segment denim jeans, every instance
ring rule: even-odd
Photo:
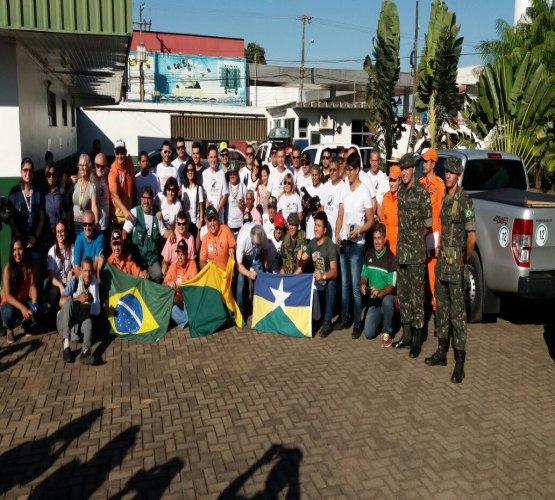
[[[341,320],[344,324],[349,321],[349,315],[350,297],[353,296],[353,323],[354,327],[361,328],[362,298],[359,286],[364,254],[365,250],[364,245],[354,244],[348,241],[343,241],[340,250],[340,260],[342,288],[342,301]]]
[[[385,296],[381,301],[381,304],[373,305],[368,306],[364,327],[364,333],[367,339],[371,339],[375,338],[379,332],[392,333],[392,325],[395,303],[394,296],[390,294]],[[379,330],[381,324],[381,329]]]
[[[320,311],[324,311],[324,321],[332,321],[335,304],[337,287],[336,279],[331,280],[327,281],[325,286],[323,286],[316,284],[317,295],[319,300],[320,307]]]
[[[184,304],[179,305],[177,304],[173,304],[171,312],[171,316],[172,320],[176,323],[178,327],[183,328],[187,325],[188,321],[188,315]]]
[[[0,308],[1,317],[5,327],[12,331],[17,320],[23,318],[20,310],[7,302],[5,302]],[[31,304],[30,298],[28,301],[24,301],[23,304],[30,308]]]
[[[248,287],[248,278],[239,272],[237,279],[237,293],[236,300],[237,304],[241,311],[244,311],[244,293],[245,283]],[[258,273],[263,272],[263,267],[261,259],[252,259],[245,258],[242,263],[244,267],[248,270],[253,269]]]

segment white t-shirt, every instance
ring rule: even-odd
[[[171,165],[175,167],[177,170],[178,172],[181,165],[185,164],[188,159],[188,155],[186,154],[183,160],[179,159],[179,157],[176,157],[171,163]],[[180,182],[179,177],[176,177],[179,185],[180,185]]]
[[[101,230],[107,229],[109,222],[109,189],[107,179],[107,175],[99,177],[92,173],[91,177],[96,187],[97,206],[99,213],[99,222]]]
[[[222,197],[228,194],[227,184],[224,171],[220,170],[214,172],[211,168],[203,170],[203,186],[205,190],[207,205],[212,205],[216,208]],[[220,224],[224,222],[225,207],[223,207],[219,212],[219,216]]]
[[[241,181],[235,186],[229,184],[228,189],[229,195],[227,199],[227,224],[229,228],[233,230],[243,226],[243,213],[239,206],[239,200],[245,200],[246,192],[246,187]]]
[[[157,206],[162,214],[162,218],[163,224],[166,229],[174,229],[176,217],[178,212],[182,209],[182,205],[180,200],[175,200],[174,204],[169,204],[166,197],[163,193],[159,193],[157,197]]]
[[[182,185],[182,206],[184,211],[188,214],[188,218],[191,223],[196,224],[198,219],[197,214],[201,214],[197,204],[204,202],[204,191],[201,185],[197,185],[190,188],[186,188]],[[198,194],[198,201],[197,198],[197,192]]]
[[[163,190],[166,182],[168,178],[173,177],[178,181],[178,168],[172,164],[166,167],[161,161],[156,168],[156,174],[159,180],[160,190],[164,191]]]
[[[277,205],[277,211],[282,213],[282,214],[286,222],[290,213],[298,213],[302,212],[301,198],[297,193],[293,193],[290,195],[285,195],[285,192],[279,199]]]
[[[364,184],[370,193],[371,197],[372,198],[376,197],[376,194],[372,180],[367,172],[364,172],[361,168],[359,171],[359,177],[360,181]],[[348,186],[349,184],[348,176],[345,180],[346,185]]]
[[[312,179],[311,175],[306,176],[305,178],[301,168],[301,173],[296,177],[295,178],[295,183],[299,192],[301,192],[301,188],[304,187],[312,186]]]
[[[70,249],[67,248],[62,259],[56,253],[56,245],[54,245],[48,250],[47,263],[47,268],[49,272],[53,272],[56,279],[57,279],[65,285],[67,285],[68,275],[72,268],[73,263],[74,247],[72,244]]]
[[[149,172],[145,176],[140,172],[135,175],[135,205],[139,205],[142,192],[142,189],[146,186],[150,186],[153,192],[153,196],[157,196],[160,191],[160,182],[156,174]]]
[[[277,241],[273,232],[268,237],[268,239],[266,247],[268,267],[268,272],[273,273],[279,273],[280,268],[278,256],[281,250],[282,245],[283,241],[283,235],[281,240]]]
[[[154,220],[158,224],[158,228],[161,235],[165,234],[165,227],[162,221],[160,221],[152,214],[147,215],[143,213],[146,228],[146,232],[149,236],[151,233],[152,225]],[[126,220],[123,226],[123,229],[127,234],[131,235],[135,227],[135,222],[128,220]],[[130,212],[133,216],[133,220],[135,220],[137,216],[137,207],[133,207]]]
[[[325,183],[321,183],[316,187],[312,184],[312,180],[310,183],[305,186],[309,194],[313,197],[318,196],[321,202],[322,202],[325,192]]]
[[[345,185],[341,180],[335,185],[330,181],[325,184],[324,194],[321,202],[323,207],[328,218],[328,221],[331,228],[331,234],[328,233],[334,243],[336,243],[335,233],[335,229],[342,193],[345,188]]]
[[[245,179],[250,175],[251,171],[247,166],[243,166],[239,171],[239,177],[241,182],[245,182]]]
[[[256,190],[258,186],[260,181],[260,177],[253,181],[252,178],[251,172],[249,171],[246,176],[242,181],[246,186],[247,191],[252,190],[250,191],[256,192]]]
[[[276,168],[270,175],[268,182],[268,190],[270,191],[271,195],[277,198],[284,192],[284,188],[283,184],[285,176],[290,173],[288,169],[284,168],[283,172],[281,172]]]
[[[269,216],[267,212],[264,212],[262,216],[262,223],[264,231],[267,235],[268,236],[272,234],[274,229],[274,225]]]
[[[383,171],[379,170],[375,176],[370,173],[370,177],[374,184],[374,190],[376,197],[376,201],[378,205],[381,205],[383,200],[383,196],[390,191],[389,183],[389,179],[387,175]]]
[[[252,228],[261,224],[254,222],[249,222],[244,224],[239,232],[237,237],[236,252],[236,260],[238,264],[243,262],[244,258],[252,258],[255,252],[256,248],[253,244],[250,236]]]
[[[349,235],[352,230],[358,229],[364,225],[366,221],[365,216],[365,209],[372,209],[372,199],[369,191],[365,185],[361,183],[353,192],[349,186],[344,188],[341,195],[341,199],[340,203],[343,204],[343,222],[340,234],[341,239],[349,239]],[[354,240],[358,244],[364,244],[365,240],[364,235],[361,235]]]

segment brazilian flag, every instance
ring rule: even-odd
[[[103,272],[102,289],[108,294],[103,304],[110,327],[110,332],[126,339],[147,343],[156,343],[167,332],[173,301],[174,290],[145,279],[132,276],[119,270],[110,264],[106,264]]]
[[[293,337],[312,338],[312,314],[313,274],[286,275],[263,273],[258,273],[254,289],[252,328],[266,332],[277,333]]]
[[[242,315],[232,295],[231,284],[235,262],[233,258],[228,258],[226,270],[221,269],[213,263],[209,263],[193,278],[185,283],[181,288],[182,293],[189,320],[189,328],[191,337],[201,337],[210,335],[227,325],[234,324],[239,327],[243,327],[244,323]]]

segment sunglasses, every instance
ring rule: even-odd
[[[84,222],[82,223],[83,227],[93,227],[94,223],[92,222]]]
[[[176,226],[182,227],[186,225],[186,222],[178,222],[180,221],[176,222]]]
[[[224,157],[228,157],[229,156],[228,153],[223,153],[219,156]]]
[[[246,156],[253,156],[254,154],[255,153],[248,152],[247,151]]]
[[[184,150],[185,148],[185,146],[176,146],[176,150]]]
[[[292,156],[291,158],[294,160],[296,160],[300,159],[300,156]]]
[[[290,185],[291,187],[292,183],[290,182],[284,182],[284,185]]]
[[[23,170],[22,168],[22,172],[27,173],[33,173],[33,169],[28,168],[24,168]]]
[[[283,230],[283,227],[278,226],[273,229],[281,231]]]
[[[170,187],[166,188],[166,192],[167,191],[175,192],[176,190],[177,189],[173,187]]]
[[[328,155],[324,155],[326,156],[322,156],[322,159],[326,159],[328,160],[332,157]]]
[[[48,172],[46,175],[47,178],[51,178],[55,177],[55,173],[53,172]]]
[[[95,163],[95,167],[101,169],[105,169],[106,167],[106,165],[99,164]]]
[[[166,150],[162,151],[162,154],[171,154],[171,151],[169,150]]]
[[[126,150],[124,150],[118,149],[120,150],[115,150],[115,155],[117,156],[121,156],[126,154]]]

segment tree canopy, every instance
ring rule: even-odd
[[[266,64],[265,53],[265,49],[261,46],[253,42],[249,42],[245,50],[245,57],[248,63],[254,63],[256,62],[260,64]],[[255,62],[255,54],[257,57]]]

